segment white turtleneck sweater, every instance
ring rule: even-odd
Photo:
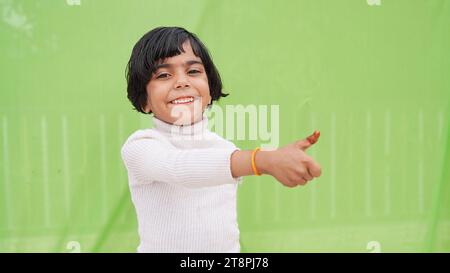
[[[121,150],[122,158],[128,171],[129,186],[138,219],[140,242],[137,252],[240,252],[239,231],[237,220],[236,199],[237,185],[242,183],[242,177],[232,178],[230,165],[231,155],[235,150],[240,150],[233,143],[208,130],[208,118],[204,113],[202,120],[191,125],[179,126],[167,123],[153,116],[154,128],[150,129],[138,130],[127,139]]]

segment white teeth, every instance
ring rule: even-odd
[[[172,101],[173,104],[177,104],[182,103],[192,102],[194,100],[191,96],[191,98],[179,99]]]

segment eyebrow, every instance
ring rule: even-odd
[[[174,66],[173,64],[167,63],[162,63],[164,64],[160,64],[155,67],[155,71],[156,71],[161,68],[169,68]],[[204,64],[200,61],[194,60],[190,60],[186,62],[182,65],[185,66],[189,66],[193,64],[199,64],[203,65]]]

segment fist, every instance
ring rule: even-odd
[[[320,131],[315,131],[312,135],[304,139],[296,141],[290,144],[271,152],[271,163],[266,171],[284,185],[288,187],[295,187],[299,185],[304,185],[308,182],[321,175],[321,167],[313,158],[306,153],[306,150],[316,143],[320,136]]]

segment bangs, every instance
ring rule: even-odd
[[[146,63],[149,67],[145,67],[150,71],[150,74],[154,72],[156,65],[161,64],[165,59],[179,55],[185,52],[182,45],[189,41],[194,55],[202,59],[203,62],[207,62],[204,58],[206,52],[202,52],[203,48],[196,39],[190,36],[186,33],[182,31],[178,31],[174,30],[174,33],[166,32],[161,33],[161,35],[155,35],[155,42],[148,42],[149,48],[145,50],[147,52],[146,57]]]

